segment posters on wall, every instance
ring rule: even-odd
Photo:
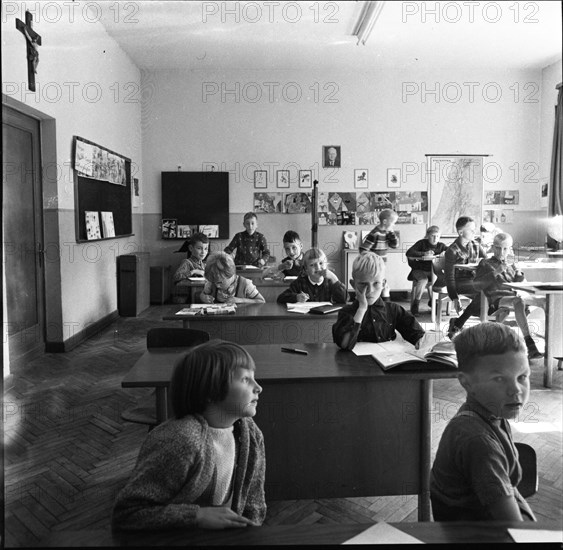
[[[399,215],[398,223],[407,224],[426,224],[428,220],[428,191],[372,192],[335,192],[319,192],[317,204],[318,220],[319,225],[376,225],[379,220],[378,216],[381,211],[388,208],[395,210]],[[311,212],[312,204],[311,193],[263,193],[254,193],[254,212],[261,213],[283,213],[290,214]]]
[[[74,167],[79,175],[119,185],[126,185],[126,159],[94,144],[88,143],[77,137],[75,150]]]
[[[496,225],[501,224],[512,224],[514,219],[514,209],[505,207],[519,204],[519,190],[491,190],[484,193],[484,202],[485,208],[483,212],[483,222],[490,222]]]

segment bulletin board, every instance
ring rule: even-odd
[[[131,160],[111,150],[75,135],[73,142],[73,151],[72,156],[75,173],[75,212],[76,238],[77,242],[89,242],[93,240],[104,240],[132,235],[132,200],[131,177]],[[93,238],[87,229],[87,213],[97,213],[100,224],[100,236]],[[110,213],[113,221],[113,231],[106,233],[106,226],[101,226],[103,213]]]
[[[218,226],[218,239],[230,239],[229,226],[229,173],[212,171],[198,172],[178,172],[162,172],[161,176],[162,196],[162,219],[174,219],[178,225],[200,226]]]

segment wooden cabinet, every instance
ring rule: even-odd
[[[412,287],[412,283],[406,279],[410,271],[404,251],[399,250],[390,250],[387,252],[386,273],[386,278],[391,291],[410,291]],[[355,258],[360,254],[358,250],[346,249],[342,249],[343,257],[342,261],[344,277],[344,280],[349,290],[351,290],[350,281],[352,270],[352,265]]]
[[[118,256],[117,260],[118,274],[117,272],[118,292],[118,308],[120,316],[136,316],[149,306],[150,295],[149,268],[149,252],[137,252],[139,253]]]

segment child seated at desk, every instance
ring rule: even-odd
[[[286,256],[278,266],[278,270],[282,272],[286,276],[297,276],[301,274],[303,263],[303,245],[298,233],[292,230],[288,230],[283,237],[283,245]]]
[[[434,225],[427,228],[425,238],[418,241],[406,251],[406,255],[408,263],[411,269],[407,279],[412,281],[411,302],[410,310],[413,315],[417,316],[419,312],[420,301],[422,297],[425,286],[428,290],[429,299],[427,304],[431,307],[432,295],[432,284],[433,280],[432,259],[446,252],[447,246],[445,243],[439,242],[440,236],[440,228]]]
[[[236,266],[231,256],[224,252],[217,252],[210,255],[207,261],[204,273],[206,281],[203,290],[200,295],[200,299],[202,303],[226,303],[230,304],[239,303],[263,303],[266,301],[251,280],[236,274]]]
[[[209,245],[209,239],[204,233],[195,233],[189,240],[187,258],[183,260],[174,275],[174,282],[177,283],[181,281],[186,280],[190,277],[203,277],[204,273],[205,265],[204,261],[208,253]]]
[[[237,251],[234,259],[235,265],[253,265],[259,267],[263,267],[268,261],[270,254],[265,236],[256,230],[258,226],[257,215],[253,212],[248,212],[244,215],[243,222],[246,231],[237,233],[229,244],[223,251],[231,255],[235,249]]]
[[[426,333],[412,314],[399,305],[389,301],[383,301],[380,296],[385,285],[385,264],[382,258],[372,252],[368,252],[355,258],[352,267],[352,278],[349,282],[356,292],[356,297],[352,305],[347,305],[339,311],[337,320],[332,328],[333,340],[341,349],[352,350],[358,341],[375,343],[396,340],[396,329],[403,338],[418,348],[421,339]]]
[[[474,299],[478,294],[473,283],[474,271],[469,269],[456,269],[455,264],[473,264],[486,257],[485,251],[475,240],[476,225],[474,219],[467,216],[462,216],[456,220],[456,229],[458,233],[458,237],[448,248],[445,253],[445,267],[444,271],[448,294],[458,314],[462,309],[459,294],[466,295],[471,299],[471,303],[458,318],[450,318],[447,336],[451,339],[458,332],[460,332],[466,320],[471,316],[480,316],[480,301]]]
[[[544,296],[536,296],[526,292],[518,293],[510,289],[502,288],[503,283],[524,281],[525,277],[523,272],[508,258],[512,253],[513,240],[510,234],[500,233],[493,238],[493,257],[482,260],[477,267],[474,283],[476,289],[484,292],[487,297],[489,305],[489,315],[505,308],[513,308],[518,325],[522,331],[528,351],[528,357],[531,359],[543,357],[542,353],[538,350],[530,332],[526,316],[527,306],[533,305],[545,310],[546,300]],[[509,313],[507,309],[505,316]]]
[[[305,253],[303,259],[303,268],[302,272],[297,279],[293,281],[287,289],[278,296],[277,302],[281,304],[312,301],[317,302],[329,301],[333,303],[345,303],[347,299],[347,291],[343,283],[339,281],[336,275],[327,268],[327,258],[324,252],[318,248],[312,248]]]
[[[176,362],[170,385],[170,397],[174,418],[157,426],[149,433],[141,447],[135,467],[127,484],[118,494],[113,511],[112,522],[113,529],[130,530],[189,528],[220,529],[262,524],[266,514],[264,487],[265,475],[265,453],[263,435],[253,420],[262,388],[254,379],[255,363],[243,346],[220,340],[212,340],[191,349]]]
[[[458,380],[467,393],[467,400],[447,425],[440,441],[431,473],[430,490],[434,521],[499,520],[522,521],[524,516],[535,521],[532,510],[517,489],[522,473],[508,420],[518,418],[530,395],[530,371],[524,343],[520,336],[508,326],[497,323],[485,322],[462,331],[454,339],[459,371]]]

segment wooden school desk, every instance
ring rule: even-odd
[[[342,351],[334,344],[300,344],[294,347],[306,350],[308,355],[283,353],[279,344],[245,346],[256,362],[256,378],[263,388],[255,419],[264,435],[266,450],[266,492],[269,500],[281,500],[419,494],[419,520],[430,520],[429,481],[431,457],[432,378],[454,378],[458,372],[429,366],[410,372],[383,372],[370,355],[359,357],[348,351]],[[179,350],[148,349],[122,381],[122,387],[156,387],[160,421],[166,417],[166,391]]]
[[[304,314],[288,312],[286,304],[268,303],[262,304],[237,304],[236,314],[187,316],[179,315],[165,315],[162,319],[181,321],[184,327],[202,330],[209,332],[212,338],[218,338],[242,344],[265,344],[307,342],[313,343],[332,342],[332,326],[336,321],[338,313],[333,313],[325,315]]]
[[[109,529],[91,530],[54,531],[45,539],[39,542],[41,547],[75,547],[164,546],[225,546],[316,545],[320,546],[341,544],[374,525],[369,523],[361,524],[316,524],[309,525],[281,525],[219,530],[189,529],[180,529],[157,532],[113,532]],[[476,522],[414,522],[388,523],[392,527],[425,543],[436,544],[497,543],[509,543],[514,542],[508,532],[508,528],[535,531],[546,530],[561,531],[561,522],[503,522],[499,521]]]

